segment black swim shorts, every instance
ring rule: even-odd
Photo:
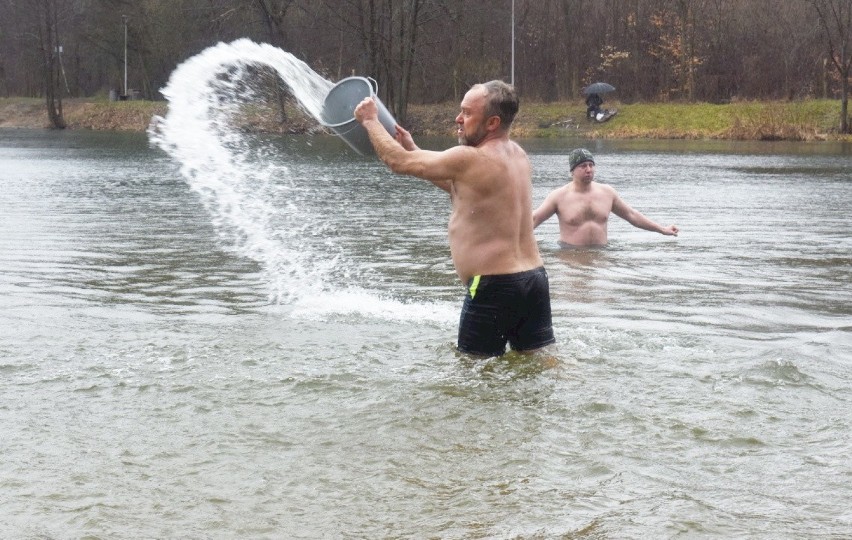
[[[458,339],[458,350],[470,354],[493,356],[503,355],[507,341],[513,350],[520,351],[537,349],[555,342],[553,331],[548,276],[544,268],[539,268],[514,274],[475,276],[469,281],[460,319]]]

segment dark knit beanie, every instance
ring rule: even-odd
[[[578,148],[571,151],[569,155],[569,161],[570,171],[573,171],[575,167],[582,163],[589,161],[594,163],[594,157],[591,152],[583,148]]]

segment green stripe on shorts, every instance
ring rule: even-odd
[[[476,292],[478,285],[479,285],[481,276],[477,275],[472,278],[469,288],[470,295],[472,299],[475,297]]]

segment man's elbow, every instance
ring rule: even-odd
[[[416,176],[411,170],[411,168],[405,161],[396,159],[386,159],[385,162],[387,166],[393,173],[403,175],[412,175]]]
[[[400,157],[398,149],[391,147],[393,146],[376,145],[375,148],[377,154],[380,160],[393,172],[399,174],[404,174],[403,170],[404,162]]]
[[[426,178],[423,167],[409,159],[408,152],[403,150],[399,152],[396,151],[386,156],[383,160],[388,168],[394,173],[402,175],[415,176],[421,178]]]
[[[534,211],[532,216],[533,222],[533,226],[535,229],[554,214],[549,214],[545,211],[539,209]]]

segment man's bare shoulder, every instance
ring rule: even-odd
[[[584,201],[588,200],[603,201],[613,201],[617,196],[616,190],[607,184],[601,184],[595,181],[589,184],[583,185],[576,184],[572,181],[565,185],[552,191],[551,195],[556,198],[567,203],[575,201]]]
[[[518,167],[524,167],[529,170],[529,160],[523,149],[515,143],[508,140],[493,139],[484,142],[477,146],[462,146],[454,147],[456,161],[460,164],[459,169],[463,169],[468,172],[466,180],[478,183],[484,181],[490,182],[496,178],[502,177],[514,169],[514,174],[518,173]]]
[[[526,152],[520,145],[506,137],[489,139],[481,143],[475,147],[463,147],[477,152],[480,156],[492,159],[493,157],[513,159],[523,158],[528,159]]]
[[[573,192],[573,185],[570,183],[568,183],[552,190],[549,194],[550,197],[560,198],[568,196]]]
[[[514,153],[522,155],[522,156],[527,157],[526,151],[516,142],[509,139],[507,140],[508,146]]]
[[[492,158],[492,150],[487,148],[462,145],[458,145],[449,148],[439,153],[440,158],[448,163],[452,163],[455,168],[461,170],[478,165],[487,164]]]
[[[599,197],[603,196],[613,198],[617,196],[617,192],[612,186],[594,181],[591,185],[591,190],[594,195]]]

